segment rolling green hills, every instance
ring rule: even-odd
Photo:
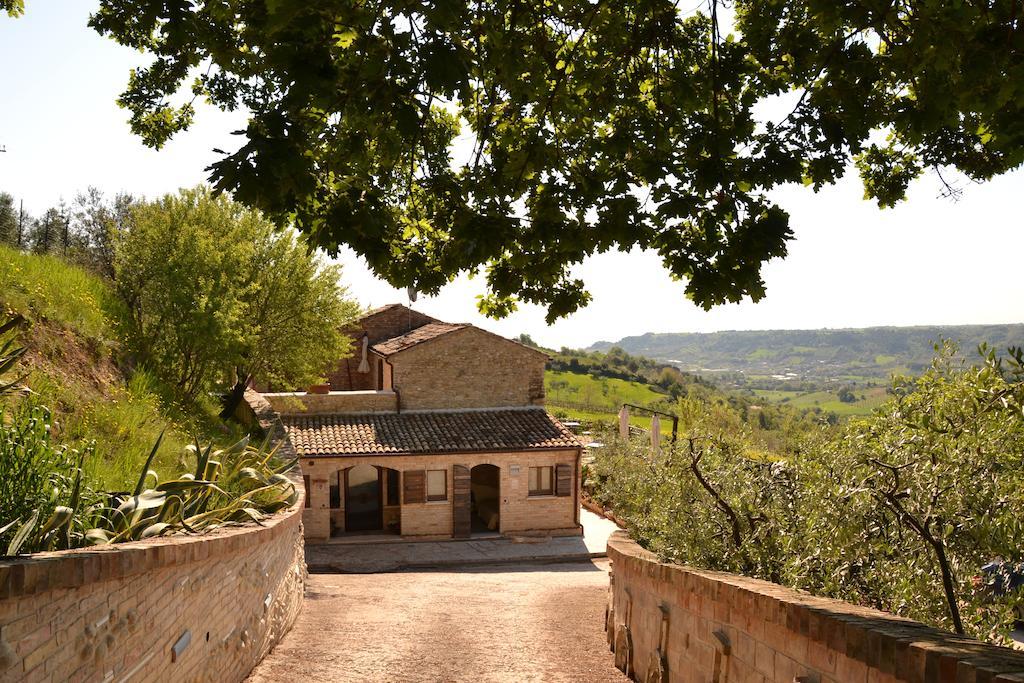
[[[894,373],[916,374],[928,366],[933,355],[935,342],[945,339],[959,343],[964,354],[970,356],[982,341],[1000,350],[1012,345],[1024,345],[1024,324],[993,325],[900,327],[880,327],[856,329],[734,331],[707,333],[652,333],[624,338],[616,342],[597,342],[590,350],[606,351],[616,346],[629,353],[670,362],[688,372],[698,372],[711,379],[728,378],[729,373],[741,373],[749,378],[774,379],[777,383],[830,380],[838,383],[849,382],[860,386],[870,379],[886,381]],[[761,382],[757,388],[781,388]]]

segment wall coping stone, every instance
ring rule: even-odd
[[[1024,681],[1024,653],[955,634],[886,612],[833,599],[820,597],[759,579],[719,571],[699,569],[660,561],[656,554],[644,549],[622,530],[613,532],[608,541],[607,554],[612,561],[617,584],[621,574],[629,572],[731,605],[753,605],[755,612],[764,622],[782,624],[791,632],[808,637],[873,669],[892,674],[922,670],[922,661],[928,670],[956,671],[956,680],[1007,682]]]

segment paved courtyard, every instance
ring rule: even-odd
[[[306,546],[306,561],[311,573],[370,573],[401,570],[434,569],[444,567],[462,567],[516,563],[583,561],[605,556],[608,537],[618,528],[614,523],[583,508],[580,518],[584,531],[583,536],[514,539],[497,537],[487,537],[464,540],[421,542],[402,541],[397,537],[390,538],[375,536],[362,541],[360,536],[350,537],[346,540]]]
[[[608,583],[606,559],[582,562],[535,565],[524,564],[445,571],[398,572],[379,574],[311,574],[304,607],[294,628],[253,672],[250,683],[372,681],[577,681],[590,683],[621,682],[628,680],[615,669],[602,626]]]

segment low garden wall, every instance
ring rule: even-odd
[[[0,562],[0,681],[140,681],[159,680],[228,682],[243,680],[276,642],[290,629],[301,606],[305,579],[300,505],[265,521],[264,526],[240,527],[198,536],[175,536],[97,548],[38,554],[24,559]]]
[[[608,553],[612,566],[607,627],[617,666],[638,681],[709,681],[713,683],[783,682],[818,683],[930,682],[951,683],[1024,683],[1024,654],[961,637],[886,613],[838,601],[816,597],[761,580],[663,563],[619,530],[609,540]]]

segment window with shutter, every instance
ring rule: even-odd
[[[552,478],[552,472],[553,468],[550,466],[542,466],[538,467],[529,467],[528,495],[533,496],[551,495],[553,493]]]
[[[556,495],[564,497],[572,495],[573,481],[572,465],[564,464],[559,464],[556,468]]]
[[[424,470],[414,470],[412,471],[405,471],[402,476],[403,480],[403,494],[404,504],[420,504],[425,502],[425,482],[426,474]]]

